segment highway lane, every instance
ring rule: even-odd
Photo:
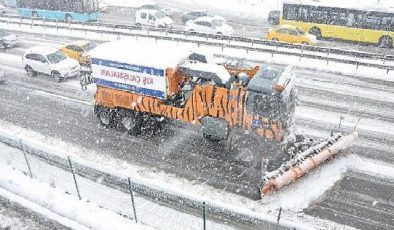
[[[1,62],[0,67],[7,68],[8,84],[0,86],[0,104],[2,108],[0,115],[2,119],[53,137],[100,152],[104,155],[146,166],[156,167],[183,177],[213,185],[219,188],[233,190],[238,187],[246,186],[248,190],[258,182],[245,183],[257,172],[237,166],[221,157],[221,147],[205,141],[199,133],[198,128],[173,125],[166,126],[165,132],[157,136],[142,136],[134,137],[118,131],[101,127],[96,120],[92,112],[92,92],[80,90],[75,80],[58,83],[46,77],[28,78],[22,69],[13,63]],[[388,98],[375,96],[376,91],[390,95],[394,92],[390,82],[382,80],[374,80],[328,73],[316,73],[311,70],[297,70],[301,107],[309,107],[324,111],[333,111],[339,114],[335,107],[335,101],[346,100],[343,106],[344,112],[351,113],[358,112],[358,116],[367,119],[374,118],[391,122],[390,116],[394,111],[393,103]],[[384,129],[381,133],[364,131],[361,135],[361,146],[352,149],[353,153],[375,159],[393,163],[393,150],[392,136],[384,134]],[[26,48],[41,43],[56,46],[68,41],[53,42],[53,37],[41,38],[34,38],[29,35],[23,35],[24,42],[19,48],[7,50],[6,52],[18,55]],[[305,120],[301,118],[297,123],[301,131],[310,129],[323,130],[328,134],[332,126],[321,122]],[[346,219],[346,224],[353,226],[359,225],[355,216],[350,222]],[[335,87],[326,87],[328,83],[343,89],[335,93]],[[334,203],[338,199],[333,199],[330,203],[339,210],[339,205]],[[325,214],[321,217],[330,219],[329,214]],[[368,113],[362,113],[363,108],[368,109]],[[360,89],[367,92],[359,95]],[[371,178],[367,183],[371,183],[375,179]],[[340,215],[345,216],[349,214],[344,212]],[[353,210],[351,206],[345,210]],[[356,185],[355,190],[361,190]],[[316,98],[315,102],[309,98]]]
[[[230,181],[234,182],[225,186],[233,190],[235,186],[245,186],[244,178],[239,176],[240,172],[235,166],[214,157],[221,152],[217,147],[203,140],[197,131],[190,128],[180,128],[168,127],[163,135],[150,137],[146,136],[133,137],[112,129],[106,129],[100,126],[92,113],[92,107],[85,102],[78,102],[78,97],[86,97],[90,95],[75,96],[74,92],[78,89],[65,84],[61,84],[43,79],[38,78],[31,80],[30,85],[25,82],[19,84],[11,82],[1,87],[0,98],[0,104],[2,108],[0,115],[2,119],[49,136],[61,139],[75,145],[82,146],[96,151],[105,156],[112,157],[136,164],[153,167],[175,173],[180,176],[199,181],[216,186],[221,183]],[[325,201],[332,206],[332,210],[343,210],[337,215],[346,217],[346,222],[333,218],[327,213],[320,214],[316,212],[319,217],[329,219],[352,226],[359,225],[358,210],[337,202],[343,198],[336,199]],[[374,184],[370,185],[376,179],[372,178],[364,183],[361,188],[365,186],[376,187]],[[351,192],[363,192],[357,184]],[[55,95],[73,98],[76,101],[68,101],[64,98],[60,98]],[[348,218],[349,212],[355,212],[352,220]],[[13,79],[17,81],[25,76],[14,76]],[[244,172],[251,176],[254,172]],[[323,123],[318,129],[324,129]],[[227,170],[232,167],[235,172]],[[45,94],[46,89],[52,91]],[[313,208],[308,214],[315,212]],[[353,150],[356,155],[360,153]],[[384,213],[384,210],[377,210]],[[375,199],[380,199],[378,195]]]
[[[305,212],[310,215],[324,218],[347,225],[350,222],[355,222],[353,226],[359,229],[372,230],[389,230],[394,229],[394,180],[390,179],[383,180],[378,177],[357,172],[349,171],[336,186],[326,193],[321,199],[322,201],[315,204],[308,208]]]
[[[266,18],[256,19],[245,16],[223,15],[223,12],[214,11],[210,13],[226,16],[228,24],[234,28],[234,34],[241,36],[255,38],[265,38],[268,31],[273,25],[269,25]],[[393,49],[381,48],[377,47],[376,45],[343,41],[335,41],[330,39],[319,40],[318,46],[327,47],[347,49],[380,54],[393,55]],[[111,6],[103,15],[101,21],[105,23],[121,24],[126,25],[135,25],[135,18],[134,16],[136,9],[128,7],[115,7]],[[194,10],[194,8],[190,8],[186,6],[173,6],[167,2],[162,2],[161,5],[178,9],[180,11],[174,11],[173,17],[175,25],[175,28],[184,29],[184,26],[181,20],[183,13]],[[16,10],[11,8],[7,13],[16,15]]]

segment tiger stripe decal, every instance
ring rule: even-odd
[[[207,84],[205,85],[198,85],[194,88],[190,97],[183,108],[179,108],[168,104],[164,101],[159,99],[134,93],[113,89],[101,86],[97,86],[96,100],[96,104],[111,108],[122,108],[144,113],[149,113],[180,121],[191,123],[201,124],[201,119],[205,116],[221,118],[229,122],[230,128],[236,127],[242,127],[247,130],[252,130],[261,136],[270,139],[280,141],[282,140],[282,130],[284,130],[283,123],[279,121],[275,121],[262,117],[248,113],[247,107],[248,91],[242,88],[236,88],[231,90]]]

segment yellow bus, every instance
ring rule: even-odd
[[[326,0],[322,1],[314,0],[288,0],[283,2],[283,8],[280,23],[293,25],[302,29],[314,35],[318,38],[331,38],[359,42],[376,44],[382,47],[388,48],[393,46],[394,34],[394,8],[383,7],[376,3],[372,5],[363,4],[360,0],[360,4],[351,3],[344,0],[340,5],[338,0],[334,1]]]

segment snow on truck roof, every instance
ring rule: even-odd
[[[394,11],[394,2],[389,4],[388,3],[382,4],[377,3],[377,0],[345,0],[347,1],[339,0],[286,0],[282,3],[287,4],[293,4],[308,5],[315,6],[334,7],[348,9],[353,9],[371,11],[388,12],[393,13]]]
[[[169,67],[174,68],[178,65],[181,60],[191,54],[190,50],[179,48],[173,45],[156,43],[157,42],[148,43],[144,42],[144,43],[133,40],[123,40],[119,41],[109,42],[101,44],[91,51],[89,53],[92,58],[115,61],[123,63],[133,64],[158,68],[165,69]]]

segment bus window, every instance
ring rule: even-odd
[[[285,4],[284,6],[284,10],[283,15],[284,19],[289,20],[295,20],[297,19],[297,15],[298,7],[294,5],[289,4]]]

